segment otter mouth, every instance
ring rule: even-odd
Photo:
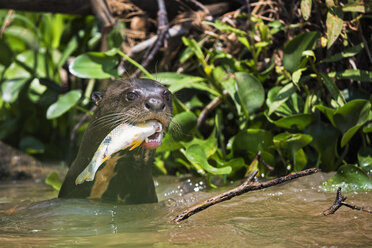
[[[158,126],[154,134],[153,134],[146,138],[145,139],[141,144],[141,148],[142,147],[146,149],[155,149],[161,145],[164,133],[163,135],[163,126],[162,122],[158,120],[153,120],[156,121],[158,124]]]

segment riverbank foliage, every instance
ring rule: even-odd
[[[247,175],[255,169],[259,169],[260,175],[268,177],[312,167],[320,168],[324,171],[338,171],[339,184],[356,174],[370,189],[372,184],[366,174],[372,171],[372,121],[371,100],[372,67],[371,44],[371,5],[360,1],[343,3],[339,2],[301,0],[289,8],[273,4],[277,12],[270,11],[271,5],[256,9],[254,2],[251,9],[241,8],[207,21],[200,22],[185,36],[168,40],[168,47],[174,49],[173,53],[166,49],[157,58],[160,64],[154,64],[147,77],[154,78],[166,85],[174,94],[174,119],[162,146],[158,149],[155,164],[158,173],[171,174],[194,173],[208,178],[237,179]],[[0,48],[1,95],[0,100],[0,139],[42,159],[71,159],[76,149],[89,120],[88,116],[93,105],[89,100],[90,94],[104,85],[102,79],[126,77],[133,63],[122,50],[123,42],[128,41],[125,22],[119,22],[107,37],[108,52],[100,52],[101,34],[98,21],[92,17],[80,17],[57,14],[14,13],[2,10]],[[254,160],[258,152],[262,155],[259,161]]]

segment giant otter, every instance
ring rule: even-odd
[[[163,133],[156,133],[138,147],[131,151],[127,150],[123,150],[114,154],[105,163],[101,165],[99,170],[96,174],[94,181],[82,183],[76,186],[75,179],[84,169],[89,163],[101,142],[108,133],[119,124],[123,122],[135,124],[151,120],[159,121],[163,125],[163,130],[168,127],[171,119],[172,107],[171,93],[166,88],[156,81],[148,79],[132,79],[123,81],[113,81],[109,86],[104,94],[94,94],[93,97],[98,106],[90,123],[84,134],[78,153],[67,174],[59,193],[59,198],[77,198],[100,199],[106,201],[116,201],[130,204],[139,203],[145,203],[158,202],[152,177],[152,165],[156,146],[160,146]]]

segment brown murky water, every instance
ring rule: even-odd
[[[261,191],[250,192],[226,202],[219,204],[193,216],[181,224],[173,224],[169,220],[187,207],[228,189],[224,188],[207,192],[200,192],[204,187],[204,183],[187,181],[169,177],[158,178],[158,192],[161,202],[156,204],[124,206],[83,200],[67,200],[53,199],[58,193],[42,183],[32,181],[0,184],[0,247],[230,247],[372,247],[372,215],[348,209],[343,207],[334,215],[323,217],[322,212],[334,202],[335,193],[325,193],[319,187],[321,183],[331,176],[324,173],[319,173]],[[346,193],[349,203],[372,208],[372,192]],[[182,193],[195,190],[199,191],[183,195]]]

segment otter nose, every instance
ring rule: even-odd
[[[144,106],[146,110],[151,111],[157,112],[159,111],[163,111],[165,108],[165,104],[162,99],[156,98],[151,98],[147,99]]]

